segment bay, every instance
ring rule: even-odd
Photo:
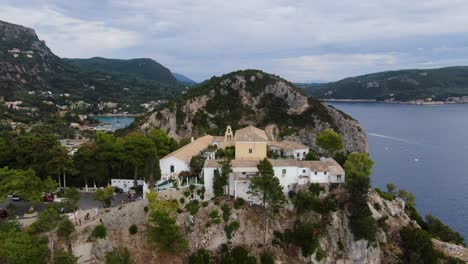
[[[418,105],[375,103],[329,103],[333,106],[345,112],[358,120],[367,134],[370,150],[370,156],[375,162],[371,178],[372,186],[384,189],[387,183],[393,183],[399,188],[406,189],[416,195],[416,207],[422,216],[432,214],[464,236],[468,241],[468,105]]]

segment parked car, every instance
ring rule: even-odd
[[[8,218],[8,214],[6,210],[2,209],[0,209],[0,219],[6,219]]]
[[[53,202],[54,200],[54,195],[52,194],[47,194],[43,196],[43,201],[46,202]]]
[[[114,187],[114,192],[117,193],[122,193],[125,191],[123,189],[118,187]]]
[[[13,201],[20,201],[21,199],[18,195],[14,194],[12,194],[11,199]]]

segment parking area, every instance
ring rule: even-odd
[[[23,218],[24,214],[30,209],[31,203],[20,200],[21,201],[14,201],[10,199],[12,198],[8,198],[2,203],[0,203],[0,208],[6,210],[9,204],[14,205],[15,209],[15,213],[19,218]],[[93,193],[86,193],[81,193],[81,198],[79,204],[79,208],[83,210],[87,210],[89,209],[102,207],[102,203],[93,199]],[[110,207],[120,206],[118,205],[126,203],[131,202],[131,201],[128,201],[128,194],[124,193],[116,193]],[[48,203],[43,202],[39,202],[34,205],[34,209],[38,212],[43,211],[46,207]],[[132,198],[132,201],[141,199],[141,194],[140,196],[136,196]]]

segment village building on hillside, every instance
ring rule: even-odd
[[[269,141],[268,144],[268,150],[272,151],[273,152],[280,157],[289,157],[298,160],[304,160],[309,151],[309,147],[305,145],[296,142],[285,140],[279,142],[275,141]]]
[[[190,162],[193,156],[201,155],[206,158],[202,172],[203,182],[205,189],[205,198],[209,199],[214,196],[213,187],[213,179],[216,170],[221,170],[223,159],[216,159],[214,148],[220,148],[235,147],[235,159],[231,160],[231,172],[229,176],[227,191],[230,195],[252,201],[248,193],[250,184],[250,179],[258,175],[258,163],[267,157],[268,151],[274,152],[280,159],[270,159],[275,175],[279,180],[285,194],[291,191],[297,191],[299,186],[311,183],[329,184],[334,183],[343,183],[345,179],[345,173],[342,167],[332,158],[323,158],[313,161],[306,161],[305,157],[309,151],[309,147],[305,145],[291,141],[269,141],[264,130],[251,126],[240,129],[233,133],[232,128],[228,126],[224,136],[213,136],[207,135],[199,138],[162,158],[160,164],[162,179],[167,180],[171,178],[177,178],[181,171],[190,171]]]

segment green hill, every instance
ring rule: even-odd
[[[177,80],[172,74],[170,70],[152,59],[142,58],[125,60],[117,59],[110,59],[98,57],[87,59],[62,59],[67,63],[75,66],[86,72],[101,72],[131,76],[142,79],[157,81],[163,84],[167,84],[172,85],[176,84]]]
[[[300,84],[299,86],[309,95],[324,99],[365,99],[407,101],[419,99],[432,98],[431,100],[444,101],[449,97],[468,96],[468,66],[461,67],[449,67],[445,68],[420,70],[416,69],[408,70],[389,71],[364,75],[355,77],[347,78],[339,81],[322,84]]]

